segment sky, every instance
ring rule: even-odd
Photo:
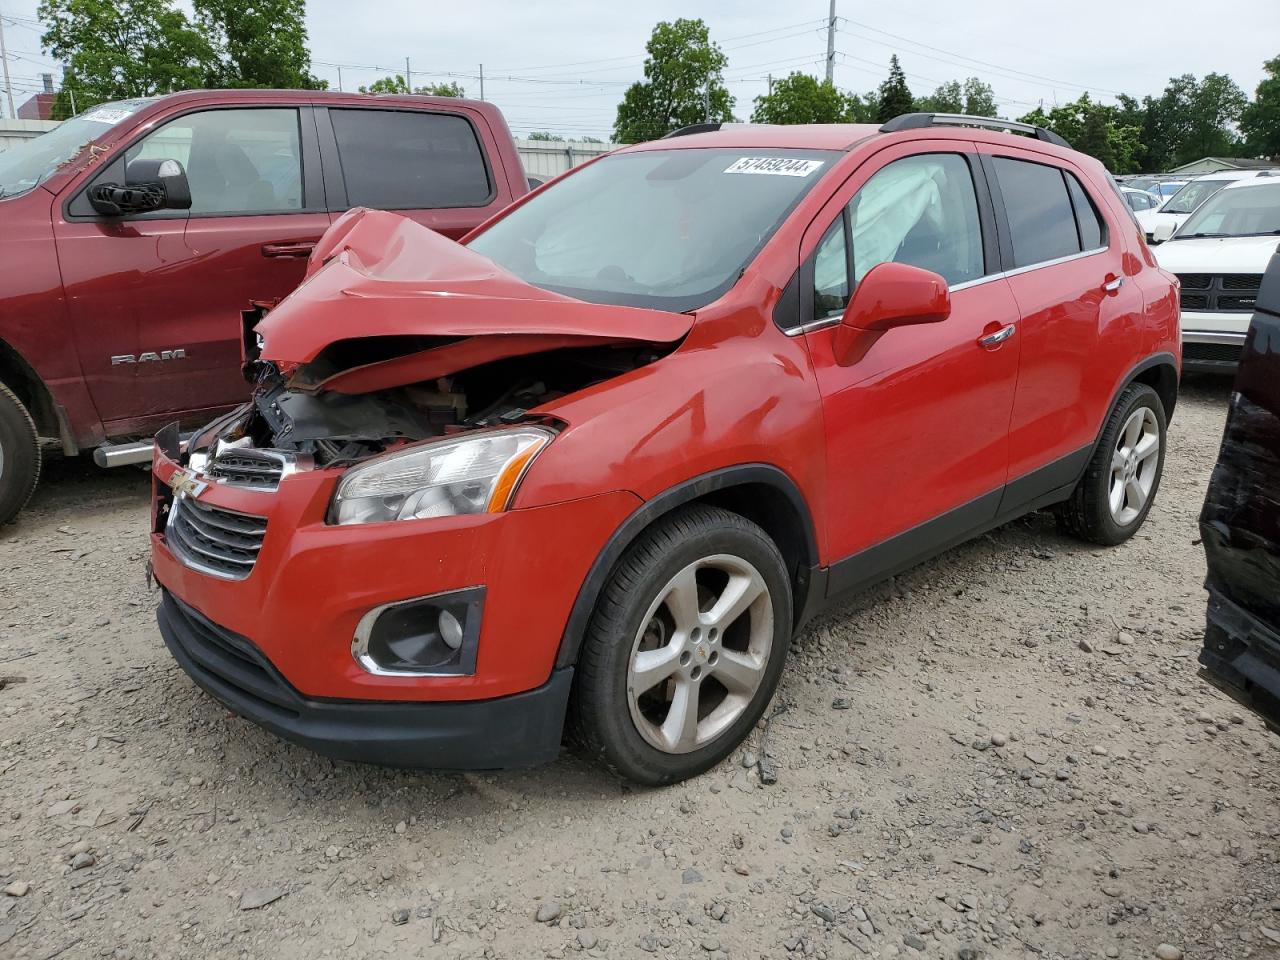
[[[391,72],[403,73],[407,56],[413,82],[457,80],[470,96],[480,96],[479,72],[483,63],[485,98],[500,105],[517,137],[542,129],[565,136],[608,139],[618,104],[627,85],[642,77],[645,44],[657,21],[701,17],[729,59],[725,75],[738,119],[748,119],[754,98],[766,92],[769,73],[776,78],[795,70],[824,75],[828,0],[804,0],[782,4],[772,0],[619,2],[487,0],[442,4],[408,0],[308,0],[307,18],[314,72],[335,87],[353,90]],[[890,55],[897,52],[913,92],[922,96],[948,80],[977,76],[992,85],[1004,116],[1017,117],[1043,102],[1047,107],[1076,99],[1084,91],[1112,103],[1116,93],[1158,95],[1172,75],[1224,72],[1251,95],[1263,75],[1262,62],[1280,55],[1280,0],[1232,0],[1229,15],[1215,13],[1200,0],[977,0],[907,0],[886,4],[837,0],[835,83],[859,94],[874,88],[886,77]],[[40,49],[35,0],[0,0],[17,103],[39,88],[39,74],[59,69]]]

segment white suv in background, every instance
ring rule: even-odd
[[[1202,203],[1233,182],[1249,180],[1261,177],[1280,176],[1280,170],[1254,170],[1250,171],[1222,171],[1198,177],[1187,183],[1157,209],[1146,211],[1136,211],[1135,216],[1146,235],[1147,243],[1157,243],[1168,239]]]
[[[1255,177],[1227,184],[1196,209],[1169,240],[1154,250],[1160,267],[1177,275],[1181,283],[1181,322],[1185,370],[1232,372],[1238,363],[1263,274],[1280,241],[1280,178]]]

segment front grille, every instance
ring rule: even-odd
[[[1261,274],[1227,274],[1222,277],[1222,287],[1226,290],[1258,290],[1263,279]]]
[[[252,570],[265,537],[267,518],[228,511],[187,497],[176,497],[166,527],[166,539],[171,550],[188,566],[228,579],[244,579]]]
[[[1226,344],[1198,343],[1183,343],[1183,359],[1185,364],[1192,364],[1235,365],[1239,363],[1242,352],[1242,346]]]
[[[267,490],[275,490],[283,476],[288,459],[285,455],[273,452],[250,449],[228,449],[209,461],[203,472],[209,478],[229,484]]]
[[[214,623],[164,590],[161,615],[171,629],[171,639],[194,665],[193,676],[214,693],[226,700],[239,700],[247,696],[258,709],[281,717],[297,717],[298,695],[248,639]]]
[[[1252,312],[1261,283],[1261,274],[1177,274],[1182,287],[1180,299],[1182,309],[1211,312]]]

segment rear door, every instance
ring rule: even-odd
[[[1009,429],[1010,487],[1003,509],[1015,509],[1073,483],[1088,460],[1116,382],[1140,357],[1144,341],[1141,292],[1125,276],[1123,246],[1100,212],[1104,205],[1090,191],[1084,173],[1044,154],[1003,146],[981,145],[999,220],[1008,282],[1020,310],[1021,370]]]
[[[144,433],[175,414],[194,416],[244,400],[249,390],[240,373],[241,312],[254,300],[283,298],[302,280],[308,252],[331,222],[325,207],[314,124],[309,107],[276,106],[199,108],[164,120],[133,143],[90,182],[123,182],[125,165],[138,158],[175,159],[186,169],[192,192],[191,210],[165,210],[133,217],[106,219],[94,213],[82,188],[71,198],[55,231],[72,324],[94,348],[81,358],[88,385],[109,434]]]
[[[802,270],[807,338],[822,400],[827,437],[830,543],[833,556],[853,559],[833,565],[831,589],[835,593],[900,568],[961,538],[994,519],[1006,479],[1009,418],[1018,374],[1018,309],[999,268],[995,228],[982,172],[971,143],[947,141],[917,141],[884,150],[856,171],[810,227],[804,245],[815,244]],[[851,294],[868,270],[882,261],[906,263],[939,273],[950,284],[952,312],[945,322],[891,329],[851,366],[840,366],[834,352],[835,332]]]
[[[452,239],[458,239],[511,201],[502,171],[494,168],[497,157],[492,137],[482,117],[469,111],[415,108],[407,105],[398,108],[333,105],[320,109],[318,119],[328,161],[331,208],[337,214],[355,206],[398,212]]]

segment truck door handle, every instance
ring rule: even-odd
[[[310,255],[317,241],[307,240],[305,241],[285,241],[265,243],[261,248],[263,257],[282,258],[304,258]]]
[[[1102,288],[1105,292],[1110,293],[1118,291],[1124,283],[1124,277],[1110,276],[1103,285]]]
[[[1013,324],[1009,324],[992,333],[987,334],[979,338],[977,342],[979,346],[989,350],[995,349],[1001,344],[1013,336],[1016,332],[1016,326]]]

